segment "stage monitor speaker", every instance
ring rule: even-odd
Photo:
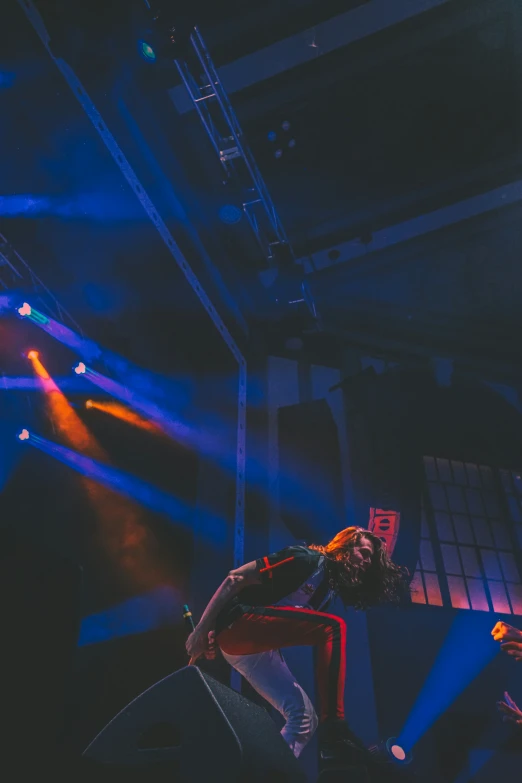
[[[306,774],[282,738],[275,724],[267,712],[194,666],[190,666],[177,671],[157,683],[136,698],[105,727],[84,752],[84,758],[100,764],[118,767],[163,767],[172,764],[171,783],[199,783],[208,780],[221,780],[233,783],[306,783]]]

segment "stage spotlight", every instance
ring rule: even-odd
[[[27,354],[27,358],[30,360],[35,360],[39,358],[39,352],[35,350],[30,350]]]
[[[282,157],[283,153],[284,152],[280,149],[277,149],[274,155],[276,159],[280,159]]]
[[[190,40],[196,23],[192,16],[183,16],[179,8],[164,7],[157,10],[151,11],[151,23],[148,29],[142,29],[142,36],[138,42],[138,51],[140,55],[146,62],[161,65],[171,64],[174,59],[186,58],[190,50]]]
[[[411,753],[407,753],[405,749],[398,743],[397,738],[393,737],[386,741],[385,745],[387,753],[390,758],[394,763],[402,766],[411,763],[412,759]]]
[[[270,131],[267,136],[268,140],[272,142],[275,142],[277,138],[277,134],[273,131]]]
[[[406,754],[403,748],[398,745],[394,744],[390,746],[390,752],[393,757],[399,761],[403,762],[406,758]]]
[[[25,301],[21,306],[16,308],[16,312],[17,312],[19,316],[28,318],[40,326],[45,325],[49,323],[49,318],[42,313],[37,310],[33,308]]]
[[[143,39],[138,42],[138,48],[140,56],[147,62],[152,63],[156,61],[157,57],[156,53],[153,47]]]
[[[84,374],[85,374],[86,370],[86,366],[83,362],[79,362],[74,368],[73,367],[74,371],[77,375]]]
[[[85,406],[88,410],[89,409],[93,407],[93,401],[91,400],[87,400],[85,404]]]
[[[23,429],[22,431],[17,434],[17,438],[21,441],[24,441],[29,439],[30,435],[29,431],[27,429]]]
[[[17,309],[18,314],[23,317],[28,316],[30,316],[32,312],[32,308],[29,304],[24,302],[22,306],[18,308]]]

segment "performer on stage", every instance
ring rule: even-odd
[[[208,604],[197,627],[187,640],[186,649],[192,664],[202,655],[213,657],[216,640],[226,660],[284,717],[286,722],[281,734],[296,756],[300,755],[319,724],[319,742],[325,757],[342,760],[373,757],[348,727],[344,712],[346,626],[343,619],[327,612],[328,606],[336,595],[347,605],[362,609],[372,605],[398,602],[408,591],[406,571],[391,561],[381,540],[364,528],[350,527],[339,532],[327,545],[291,546],[278,552],[248,563],[230,572]],[[319,719],[308,696],[296,681],[279,651],[282,647],[313,645],[317,648],[316,669],[319,705]]]

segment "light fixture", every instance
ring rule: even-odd
[[[86,370],[86,366],[83,362],[79,362],[74,368],[73,367],[74,371],[77,375],[84,374],[85,374]]]
[[[30,316],[32,312],[32,308],[31,307],[28,303],[24,302],[22,306],[18,308],[17,309],[18,314],[23,317]]]
[[[148,42],[144,40],[140,40],[138,43],[138,50],[141,57],[147,62],[152,63],[156,61],[157,57],[156,53],[154,49]]]
[[[49,318],[42,313],[32,307],[26,301],[20,306],[15,309],[19,316],[28,318],[35,323],[41,326],[49,324]]]
[[[29,440],[30,434],[28,430],[24,428],[17,434],[17,438],[21,441]]]
[[[142,33],[138,43],[138,51],[143,60],[149,63],[156,63],[160,65],[171,64],[173,60],[186,57],[189,51],[191,37],[196,23],[191,11],[188,16],[178,7],[164,7],[152,10],[149,5],[150,13],[150,21],[147,29],[142,29]]]
[[[27,354],[27,358],[30,360],[37,360],[39,357],[39,352],[35,350],[30,350]]]
[[[389,758],[396,764],[402,766],[409,764],[412,760],[412,755],[405,750],[399,743],[396,737],[391,737],[386,741],[385,746]]]
[[[85,406],[88,410],[89,409],[93,407],[93,401],[89,399],[89,400],[86,401]]]

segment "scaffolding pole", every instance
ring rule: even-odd
[[[23,290],[23,296],[30,297],[31,301],[29,304],[55,320],[70,327],[83,336],[83,333],[79,325],[34,272],[30,266],[10,243],[4,235],[0,233],[0,288],[7,291]]]
[[[288,259],[295,261],[294,253],[269,192],[252,153],[244,138],[242,129],[199,30],[195,27],[190,39],[192,57],[174,61],[204,128],[229,179],[235,178],[243,194],[242,208],[268,265],[274,265],[277,248],[282,249]]]

